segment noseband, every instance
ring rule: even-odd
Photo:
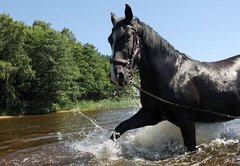
[[[112,58],[110,59],[110,63],[122,64],[129,68],[133,69],[135,65],[137,65],[141,57],[141,39],[138,34],[136,29],[132,26],[127,25],[129,26],[126,27],[133,29],[135,33],[133,35],[133,45],[132,50],[128,53],[129,55],[127,56],[132,58],[130,59],[116,58]]]

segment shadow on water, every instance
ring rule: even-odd
[[[236,165],[240,164],[240,148],[239,144],[240,132],[240,120],[238,119],[223,123],[203,124],[196,124],[197,138],[198,148],[195,152],[187,153],[183,145],[183,141],[179,129],[170,123],[166,121],[152,127],[146,127],[139,129],[130,131],[125,134],[116,143],[108,139],[111,133],[118,123],[134,114],[137,110],[132,108],[115,110],[80,112],[79,111],[37,116],[30,116],[12,119],[4,119],[0,120],[0,165],[105,165],[200,165]]]

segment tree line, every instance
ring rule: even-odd
[[[75,103],[81,100],[97,100],[112,97],[115,87],[110,83],[108,74],[110,66],[109,61],[109,57],[101,54],[97,50],[93,45],[80,43],[69,29],[65,28],[61,31],[57,31],[51,28],[50,24],[39,20],[34,21],[33,26],[26,26],[23,22],[15,21],[7,14],[0,14],[0,115],[35,114],[53,112],[70,107]]]

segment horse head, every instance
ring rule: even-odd
[[[127,84],[132,80],[134,67],[135,67],[140,59],[141,53],[141,37],[140,39],[141,31],[141,26],[139,20],[134,18],[133,15],[132,10],[129,5],[126,4],[125,13],[125,18],[120,18],[118,19],[116,15],[113,13],[111,15],[111,20],[113,25],[112,32],[109,37],[108,40],[111,46],[112,51],[111,64],[112,64],[110,72],[111,81],[117,85],[118,86],[123,86]]]

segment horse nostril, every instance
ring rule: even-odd
[[[123,82],[125,78],[124,74],[121,72],[117,74],[117,79],[119,82]]]

